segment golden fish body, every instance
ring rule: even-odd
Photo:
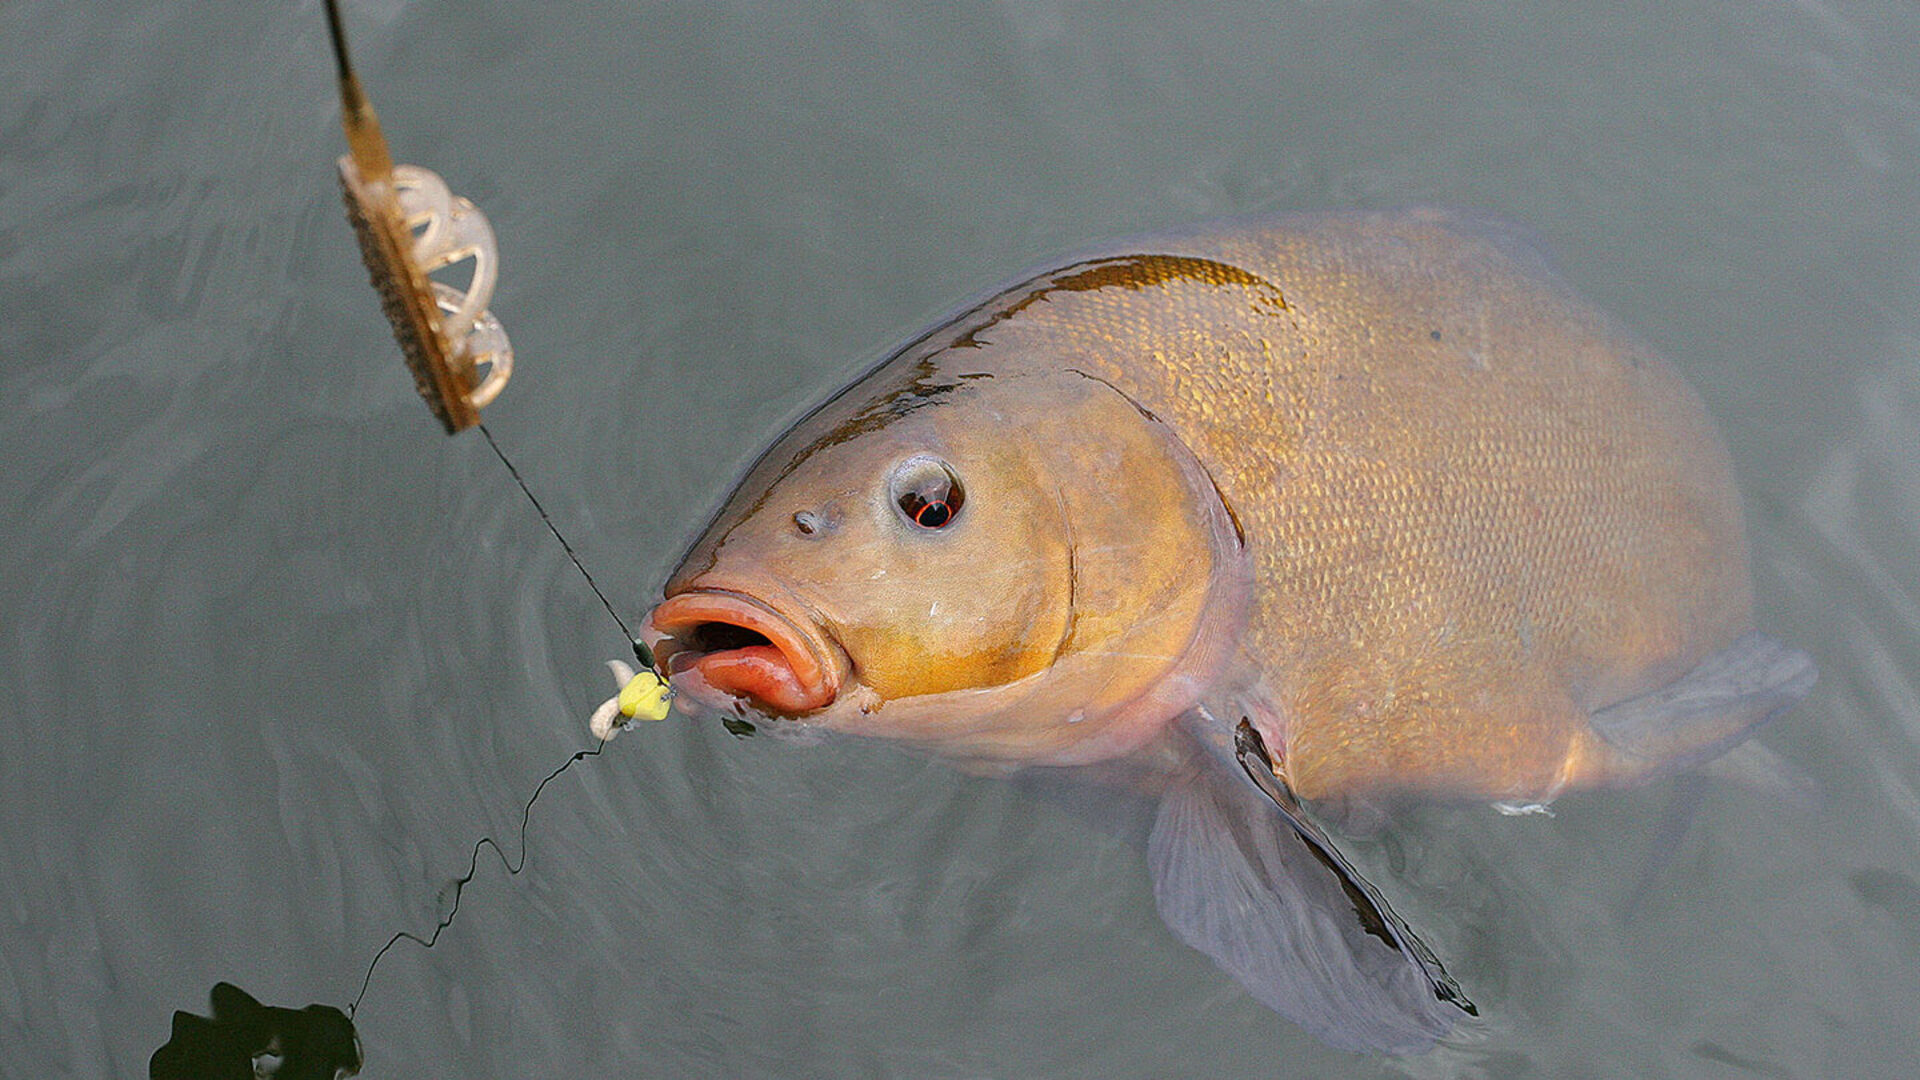
[[[1438,211],[1291,216],[1211,225],[1113,244],[1024,279],[932,328],[800,422],[761,457],[668,582],[645,632],[685,702],[917,744],[976,767],[1076,766],[1159,799],[1145,855],[1166,924],[1273,1008],[1337,1047],[1404,1052],[1428,1048],[1474,1010],[1433,954],[1351,868],[1295,799],[1406,794],[1543,804],[1570,786],[1629,783],[1710,760],[1806,692],[1814,677],[1807,657],[1752,631],[1746,548],[1728,457],[1696,395],[1654,351],[1574,294],[1512,229]]]
[[[1638,767],[1594,740],[1589,712],[1667,684],[1749,629],[1751,607],[1741,513],[1727,454],[1696,394],[1654,350],[1572,293],[1521,240],[1434,211],[1293,218],[1258,227],[1198,233],[1157,256],[1122,263],[1185,298],[1146,318],[1132,317],[1147,289],[1054,294],[1027,325],[1026,348],[1060,350],[1168,421],[1206,465],[1249,538],[1256,599],[1242,650],[1265,684],[1287,779],[1303,797],[1391,787],[1503,798],[1549,798],[1563,786],[1630,780]]]
[[[1510,228],[1435,210],[1288,216],[1204,226],[1113,245],[1022,281],[925,334],[804,421],[763,457],[670,582],[651,631],[698,699],[737,701],[833,729],[911,739],[959,757],[1014,764],[1083,764],[1138,752],[1179,714],[1254,720],[1284,777],[1302,797],[1393,791],[1541,802],[1570,786],[1631,782],[1754,722],[1735,708],[1660,743],[1658,753],[1626,753],[1595,734],[1594,713],[1669,685],[1750,630],[1750,592],[1740,507],[1727,454],[1696,394],[1654,350],[1579,297]],[[899,469],[944,467],[967,499],[938,530],[900,519]],[[726,650],[725,625],[764,639]]]

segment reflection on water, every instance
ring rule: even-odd
[[[801,406],[974,289],[1086,241],[1224,213],[1431,201],[1493,208],[1540,229],[1570,277],[1677,360],[1725,427],[1748,500],[1763,624],[1817,657],[1822,686],[1764,739],[1820,783],[1829,805],[1802,811],[1740,787],[1714,786],[1631,922],[1621,919],[1668,791],[1573,796],[1549,819],[1427,806],[1348,840],[1347,854],[1423,934],[1486,1017],[1481,1039],[1400,1062],[1330,1052],[1271,1015],[1159,925],[1138,849],[1059,806],[877,746],[807,746],[675,723],[634,732],[550,784],[528,820],[522,874],[483,861],[434,949],[394,948],[355,1015],[373,1075],[1272,1075],[1900,1075],[1919,1051],[1920,946],[1909,917],[1920,874],[1920,326],[1920,10],[1892,3],[1605,6],[1314,3],[1104,11],[1064,4],[471,6],[366,3],[355,50],[403,157],[429,162],[494,220],[505,262],[493,308],[512,324],[521,371],[489,424],[619,608],[635,613],[742,464]],[[0,8],[0,458],[8,467],[0,597],[0,1072],[30,1076],[138,1075],[180,1010],[224,980],[265,1001],[350,1002],[371,956],[397,929],[431,932],[479,837],[516,835],[529,792],[575,751],[622,642],[481,441],[442,438],[422,411],[371,306],[328,172],[339,138],[318,4],[77,5],[28,0]]]

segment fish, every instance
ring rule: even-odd
[[[1524,228],[1478,212],[1419,208],[1281,214],[1200,224],[1099,245],[1023,275],[940,320],[818,406],[759,456],[669,577],[642,630],[684,707],[813,731],[897,740],[981,774],[1079,773],[1156,800],[1147,858],[1163,920],[1261,1000],[1332,1046],[1413,1053],[1432,1046],[1474,1010],[1423,944],[1339,855],[1309,808],[1424,799],[1539,809],[1569,790],[1636,785],[1712,763],[1808,693],[1817,674],[1808,656],[1756,630],[1743,513],[1729,454],[1698,394],[1649,343],[1575,292]]]

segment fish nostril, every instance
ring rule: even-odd
[[[792,519],[795,526],[801,534],[810,536],[815,534],[822,528],[823,524],[821,517],[813,512],[801,511],[794,514]]]
[[[703,653],[724,652],[756,646],[772,645],[771,640],[761,633],[739,625],[722,622],[706,622],[695,627],[688,636],[689,643],[695,651]]]

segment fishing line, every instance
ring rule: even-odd
[[[433,948],[440,935],[456,918],[464,889],[475,877],[482,848],[492,847],[510,877],[518,877],[528,860],[527,833],[532,808],[548,785],[576,763],[601,754],[607,745],[603,739],[594,748],[576,752],[540,782],[522,808],[517,859],[510,859],[502,846],[490,835],[482,837],[472,848],[468,870],[452,883],[452,903],[426,938],[406,930],[398,931],[376,952],[367,967],[360,989],[345,1011],[351,1021],[369,988],[373,973],[386,954],[404,939],[428,949]],[[476,425],[497,457],[618,627],[632,646],[637,661],[646,669],[655,666],[651,650],[635,635],[599,586],[484,422]]]
[[[634,634],[586,569],[574,549],[562,534],[513,463],[504,452],[483,421],[476,425],[493,451],[536,511],[548,530],[560,544],[567,555],[632,646],[636,660],[645,668],[655,668],[655,661],[650,648]]]
[[[368,965],[361,988],[345,1011],[349,1019],[353,1018],[369,986],[374,970],[390,949],[403,940],[410,940],[426,949],[433,948],[442,931],[451,925],[458,912],[464,888],[475,877],[481,849],[492,846],[510,877],[519,875],[526,863],[528,856],[526,835],[532,807],[549,784],[577,762],[601,754],[606,744],[603,740],[595,748],[576,752],[541,781],[523,807],[519,833],[519,849],[517,861],[509,859],[503,848],[489,834],[477,841],[471,853],[469,869],[452,883],[453,894],[450,906],[426,938],[405,930],[396,932],[390,940],[378,950]]]
[[[379,963],[403,939],[430,949],[456,917],[465,886],[475,877],[482,848],[492,847],[510,877],[517,876],[528,861],[527,834],[532,808],[549,784],[577,762],[601,753],[621,718],[659,720],[667,716],[671,692],[650,648],[633,633],[479,415],[505,385],[512,372],[513,350],[498,320],[485,308],[495,285],[497,254],[491,227],[471,202],[450,192],[439,176],[416,166],[394,164],[375,112],[352,68],[337,0],[324,1],[339,86],[342,123],[350,152],[337,162],[342,191],[367,270],[421,397],[449,435],[475,426],[620,630],[642,671],[637,675],[614,664],[625,683],[619,695],[596,712],[590,725],[599,742],[593,749],[576,752],[541,781],[522,808],[517,856],[511,857],[490,834],[475,842],[466,873],[454,881],[451,904],[428,936],[399,930],[374,955],[346,1015],[350,1021],[362,1002]],[[431,276],[458,263],[471,267],[464,287]]]

